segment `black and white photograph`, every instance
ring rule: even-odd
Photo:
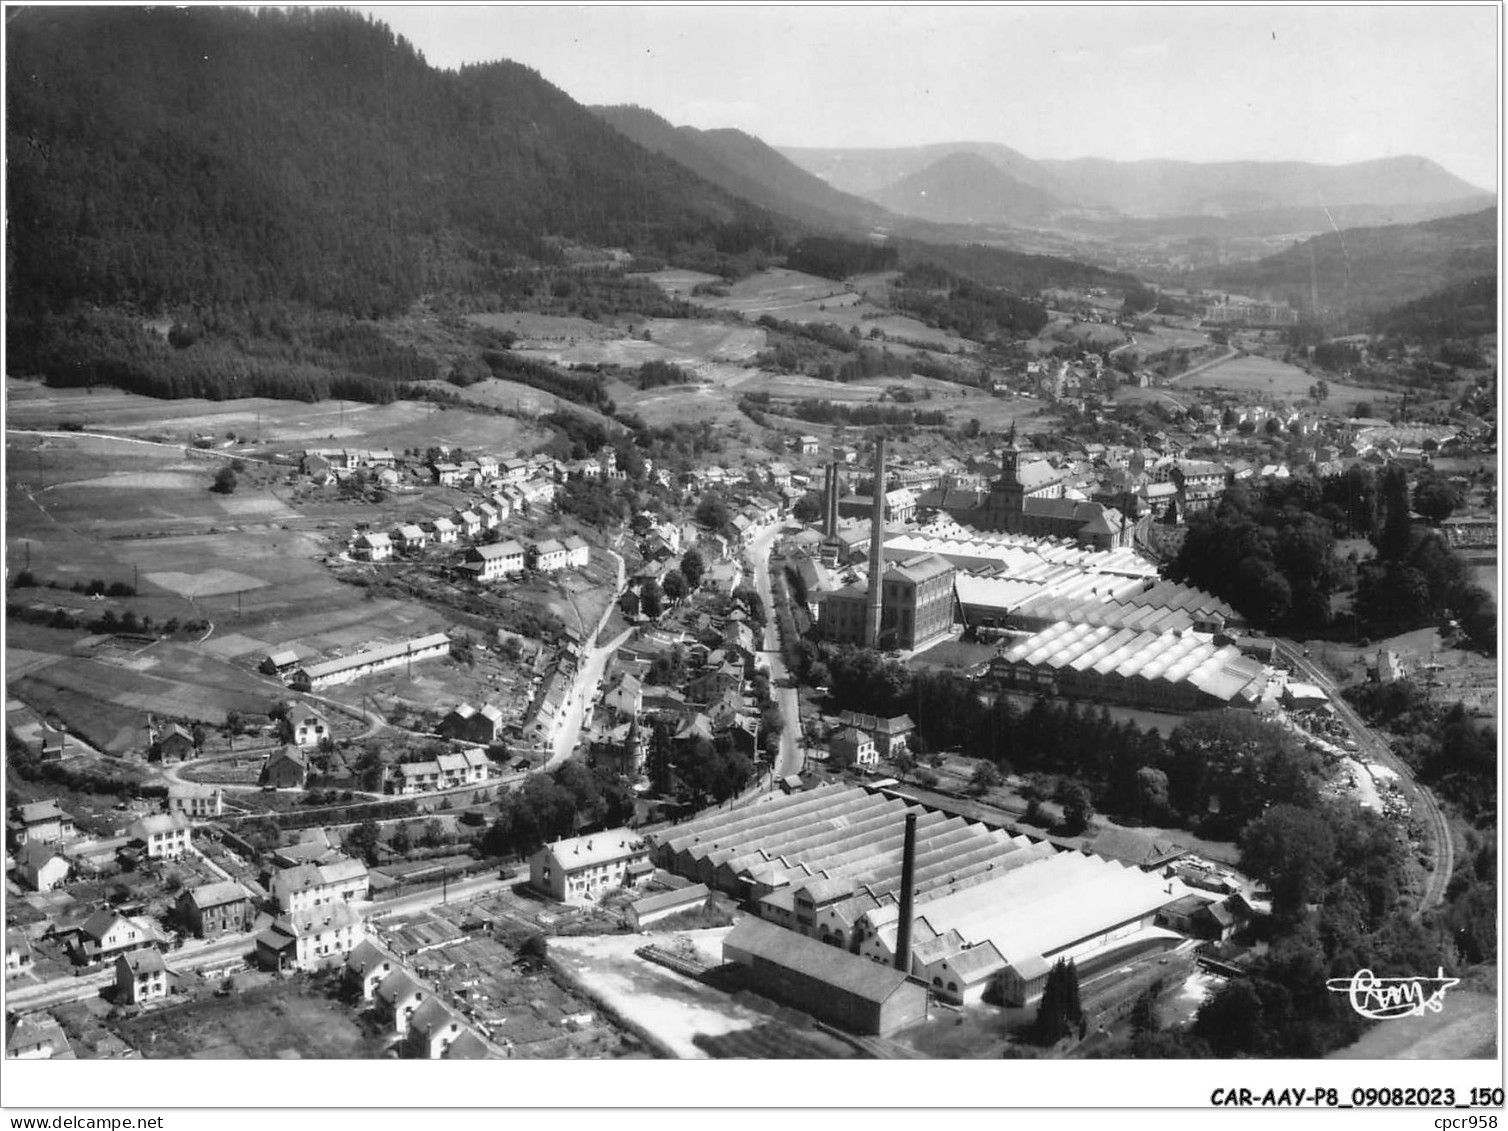
[[[1347,1108],[1397,1126],[1490,1131],[1503,1109],[1499,933],[1498,295],[1502,5],[5,5],[5,1111],[87,1119],[130,1110],[133,1128],[261,1127],[283,1107],[291,1126],[408,1126],[416,1108],[495,1127],[498,1107],[918,1107],[1263,1110],[1265,1123]]]

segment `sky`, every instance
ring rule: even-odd
[[[664,6],[362,6],[417,47],[431,65],[448,68],[505,58],[526,64],[582,104],[638,104],[681,126],[740,128],[775,146],[880,147],[964,140],[1002,142],[1033,158],[1353,161],[1405,154],[1425,155],[1476,186],[1495,190],[1499,164],[1498,10],[1495,5],[1427,6],[1357,6],[748,6],[714,5]]]

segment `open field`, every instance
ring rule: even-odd
[[[6,381],[6,426],[13,429],[52,430],[63,422],[182,445],[196,435],[212,435],[222,442],[229,431],[262,448],[281,445],[291,448],[334,446],[405,447],[455,444],[464,447],[493,446],[499,456],[532,449],[549,434],[510,418],[451,412],[431,403],[403,401],[382,405],[333,400],[310,404],[294,401],[248,398],[217,402],[194,399],[166,401],[111,389],[56,389],[11,378]],[[196,458],[194,467],[208,467],[211,475],[216,464]],[[226,450],[207,454],[230,458],[237,452]],[[454,387],[438,381],[434,384],[455,392]]]
[[[562,343],[553,341],[520,343],[514,347],[514,352],[563,366],[605,364],[636,368],[651,360],[660,360],[679,365],[699,374],[704,366],[720,361],[745,362],[766,347],[767,333],[763,328],[708,321],[659,319],[646,322],[635,331],[649,337],[631,337],[625,332],[616,337],[573,338]]]
[[[1309,388],[1318,380],[1298,367],[1257,355],[1229,359],[1187,378],[1179,377],[1171,380],[1176,388],[1209,388],[1223,390],[1245,396],[1270,396],[1284,401],[1313,403],[1309,397]],[[1378,402],[1382,395],[1379,391],[1341,384],[1327,379],[1329,398],[1321,405],[1330,411],[1350,413],[1358,401]]]
[[[738,281],[728,287],[729,296],[691,296],[683,290],[680,296],[713,311],[733,311],[752,321],[767,314],[780,320],[799,323],[828,322],[846,329],[857,326],[865,336],[875,327],[888,337],[925,343],[950,352],[973,349],[973,344],[951,332],[935,329],[916,319],[895,313],[868,300],[866,292],[878,293],[881,277],[870,277],[861,288],[858,282],[844,283],[783,269],[773,269]],[[662,272],[647,276],[674,295],[684,285],[686,272]]]
[[[633,951],[651,941],[641,935],[558,938],[550,940],[551,961],[590,995],[633,1024],[650,1033],[684,1059],[706,1059],[709,1054],[693,1041],[698,1035],[715,1036],[757,1027],[767,1018],[733,1001],[728,995],[635,956]],[[722,939],[731,927],[684,932],[709,959],[720,961]]]
[[[467,403],[540,417],[559,410],[567,410],[616,428],[607,418],[584,406],[521,383],[494,378],[490,378],[461,389],[445,386]],[[550,436],[547,429],[540,428],[525,431],[520,422],[504,417],[486,417],[464,412],[446,413],[457,432],[466,428],[485,435],[490,427],[510,425],[519,430],[515,447],[521,451],[531,451]],[[492,440],[479,438],[472,441],[472,446],[489,445]],[[531,433],[537,440],[533,445],[526,445],[521,441]]]
[[[1065,341],[1091,349],[1111,349],[1129,342],[1129,335],[1114,325],[1090,322],[1075,323],[1067,319],[1055,319],[1044,327],[1037,336],[1038,340],[1046,339],[1056,343]]]
[[[377,1059],[386,1048],[387,1039],[366,1034],[345,1007],[319,995],[301,979],[291,984],[275,984],[226,997],[155,1010],[115,1025],[123,1038],[149,1059]]]

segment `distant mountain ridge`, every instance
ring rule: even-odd
[[[1063,207],[1053,195],[1018,179],[977,153],[953,153],[875,193],[873,198],[894,212],[943,223],[1027,225],[1043,222]]]
[[[1332,166],[1312,163],[1251,161],[1204,163],[1168,160],[1118,161],[1097,158],[1034,160],[1007,146],[994,143],[958,142],[891,149],[832,149],[777,147],[778,151],[838,189],[883,202],[896,200],[895,190],[930,167],[965,154],[987,161],[1016,181],[1054,197],[1064,209],[1105,210],[1132,218],[1152,219],[1191,216],[1229,216],[1296,208],[1359,206],[1413,207],[1459,205],[1463,210],[1493,203],[1493,197],[1423,157],[1403,156]]]
[[[677,127],[650,110],[631,105],[589,106],[591,112],[635,143],[648,150],[670,158],[729,193],[810,224],[862,231],[891,219],[877,203],[837,190],[755,137],[735,129],[700,130],[684,126]]]

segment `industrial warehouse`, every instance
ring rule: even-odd
[[[1242,653],[1234,643],[1220,644],[1213,635],[1194,631],[1162,632],[1105,624],[1078,624],[1061,621],[1017,644],[989,663],[989,678],[1002,687],[1170,711],[1194,711],[1230,707],[1254,708],[1264,701],[1274,701],[1283,693],[1283,674]]]
[[[1054,961],[1069,957],[1091,972],[1123,956],[1182,947],[1186,939],[1154,923],[1160,910],[1195,893],[1179,881],[1123,864],[924,808],[883,790],[828,785],[761,804],[756,811],[714,814],[650,834],[651,860],[663,869],[738,897],[751,912],[725,941],[724,960],[757,972],[763,992],[857,1032],[884,1036],[919,1020],[927,995],[913,996],[906,987],[961,1007],[991,998],[1012,1006],[1034,1006]]]

